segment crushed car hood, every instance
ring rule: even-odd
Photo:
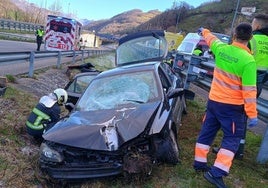
[[[52,128],[43,134],[44,139],[50,141],[69,146],[97,150],[116,150],[124,143],[136,137],[143,132],[147,125],[150,119],[155,113],[159,106],[160,102],[156,102],[137,105],[125,105],[124,107],[110,110],[89,111],[85,112],[81,111],[72,112],[69,117],[64,119],[60,121]]]

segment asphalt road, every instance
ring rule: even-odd
[[[35,43],[26,42],[14,41],[4,40],[0,40],[0,52],[18,52],[31,51],[35,51],[37,47],[37,44]],[[41,51],[44,50],[44,46],[42,43],[41,50]]]
[[[27,52],[31,51],[35,51],[37,46],[35,43],[25,42],[16,41],[0,40],[0,53],[11,52],[23,52],[27,51]],[[22,61],[17,61],[5,63],[0,63],[0,76],[4,76],[9,74],[11,75],[15,75],[27,73],[29,72],[29,61],[25,60],[20,60]],[[50,57],[43,59],[36,59],[34,63],[34,70],[38,69],[43,68],[50,66],[56,66],[57,64],[57,58],[55,57],[48,58]],[[63,63],[70,62],[72,61],[72,57],[62,57],[61,62]],[[41,50],[42,51],[44,51],[44,46],[42,43]],[[76,59],[80,59],[79,55],[78,57],[77,55]]]

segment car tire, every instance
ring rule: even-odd
[[[173,130],[170,129],[169,135],[166,139],[167,145],[168,147],[166,155],[166,162],[170,164],[177,165],[175,164],[179,163],[179,150],[175,135]]]
[[[176,124],[177,128],[178,131],[179,129],[179,128],[181,125],[182,117],[185,111],[186,105],[185,101],[185,97],[183,95],[182,97],[177,99],[178,101],[176,103],[176,108],[175,108],[173,116],[175,120],[174,123]]]

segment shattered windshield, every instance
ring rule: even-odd
[[[154,100],[159,97],[155,76],[154,76],[153,72],[145,71],[141,72],[135,72],[127,74],[123,74],[110,77],[93,80],[85,92],[82,96],[77,105],[77,110],[82,111],[92,111],[106,109],[111,109],[119,107],[121,105],[132,103],[137,105],[147,103]]]
[[[128,41],[120,45],[117,49],[117,57],[116,62],[119,66],[126,63],[134,62],[153,59],[156,58],[161,58],[166,55],[167,51],[168,48],[166,39],[164,37],[156,36],[145,36]]]

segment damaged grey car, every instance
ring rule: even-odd
[[[150,174],[154,164],[162,163],[177,164],[179,160],[178,133],[182,115],[185,110],[185,98],[192,98],[194,94],[183,89],[183,79],[171,69],[171,67],[162,61],[166,57],[168,47],[164,35],[164,31],[147,31],[133,34],[120,39],[116,54],[116,63],[117,67],[98,74],[90,83],[69,115],[61,120],[43,135],[44,140],[40,147],[40,158],[39,162],[41,170],[52,178],[59,180],[76,180],[110,176],[122,174],[135,174],[139,173]]]

